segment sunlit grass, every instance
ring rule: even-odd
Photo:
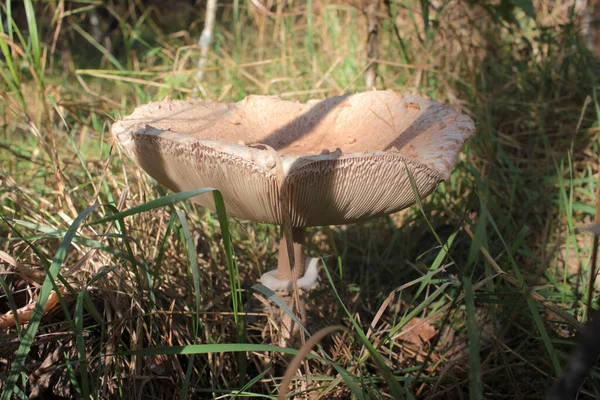
[[[307,299],[306,338],[333,324],[347,329],[324,338],[293,377],[290,392],[324,398],[388,398],[533,396],[544,392],[562,366],[589,311],[585,307],[593,237],[576,229],[594,221],[597,188],[600,112],[597,97],[598,60],[580,43],[572,15],[540,4],[532,11],[526,3],[502,16],[499,9],[453,2],[435,9],[429,1],[382,3],[377,88],[431,96],[467,113],[477,122],[477,136],[470,142],[450,180],[416,206],[391,217],[345,227],[310,228],[309,250],[325,262],[320,285]],[[85,28],[91,10],[102,11],[100,2],[49,1],[44,4],[27,0],[19,10],[8,0],[0,10],[10,23],[0,28],[3,130],[0,136],[0,247],[16,264],[0,253],[0,313],[36,304],[29,324],[3,331],[0,376],[3,398],[60,390],[63,395],[99,398],[238,396],[275,397],[294,349],[276,347],[281,335],[269,314],[250,306],[257,295],[279,308],[286,304],[254,284],[275,263],[278,232],[275,227],[226,218],[221,206],[215,215],[188,202],[202,191],[168,195],[113,147],[109,126],[116,117],[129,114],[136,105],[168,96],[180,99],[192,95],[203,11],[182,4],[179,9],[125,2],[107,10],[119,27],[98,42]],[[263,2],[266,12],[245,1],[220,2],[213,47],[199,94],[214,101],[237,101],[250,94],[270,94],[300,101],[364,90],[366,24],[362,9],[351,2],[310,1],[305,3]],[[52,289],[61,296],[53,314],[42,312]],[[580,396],[594,392],[599,371],[595,370]],[[425,340],[407,339],[413,334],[434,333]]]

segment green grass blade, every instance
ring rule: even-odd
[[[192,377],[192,373],[194,369],[194,362],[195,354],[191,354],[189,357],[188,364],[186,371],[184,380],[181,389],[179,393],[179,399],[182,400],[189,398],[189,388],[191,381]]]
[[[228,219],[223,198],[219,190],[214,190],[213,195],[214,201],[223,240],[229,276],[234,320],[237,330],[237,341],[240,343],[246,342],[245,327],[244,321],[240,318],[239,313],[243,307],[243,303],[240,276],[237,261],[235,257],[231,235],[229,228]],[[239,353],[238,357],[240,385],[244,385],[247,369],[247,358],[245,353]]]
[[[45,85],[43,77],[44,73],[44,66],[42,63],[42,45],[40,40],[37,22],[32,0],[24,0],[24,5],[26,13],[27,23],[31,46],[31,52],[28,52],[35,70],[36,75],[37,75],[41,93],[44,93]]]
[[[16,322],[15,327],[17,335],[20,339],[21,336],[21,326],[19,322],[19,317],[17,311],[17,307],[12,294],[12,291],[10,291],[8,285],[0,273],[0,286],[4,292],[6,296],[8,305],[10,310],[13,314]]]
[[[88,168],[84,158],[79,149],[73,137],[73,134],[69,127],[64,115],[60,110],[54,98],[48,98],[54,109],[59,116],[65,128],[66,135],[78,158],[82,167],[86,173],[90,183],[94,186],[94,192],[96,192],[96,188],[93,180],[92,175]]]
[[[251,289],[257,291],[261,293],[270,300],[274,303],[287,314],[288,314],[292,319],[305,333],[309,337],[311,336],[309,332],[293,312],[281,298],[274,292],[272,290],[261,284],[254,284]]]
[[[87,208],[80,214],[76,218],[65,235],[59,247],[47,272],[47,276],[40,291],[36,305],[34,309],[27,329],[23,336],[2,395],[0,400],[9,400],[12,395],[19,376],[24,373],[24,369],[26,359],[40,324],[43,313],[49,296],[61,266],[67,255],[67,251],[77,230],[85,218],[100,206],[96,205]]]
[[[43,239],[60,238],[64,237],[66,231],[49,227],[43,226],[20,220],[11,220],[15,225],[19,225],[42,233],[38,234],[23,236],[7,239],[9,241],[15,241],[19,240],[34,241]],[[86,246],[93,249],[98,249],[122,259],[126,260],[130,260],[130,255],[118,249],[106,245],[98,241],[80,236],[74,236],[73,242]],[[100,237],[113,238],[117,238],[126,241],[135,241],[137,239],[118,234],[107,234]]]
[[[257,383],[262,379],[270,372],[269,369],[266,369],[253,378],[237,391],[234,391],[233,394],[234,394],[233,399],[236,399],[240,397],[238,396],[246,395],[246,391]],[[275,399],[275,396],[271,398]]]
[[[80,367],[79,369],[81,378],[81,382],[80,386],[82,391],[83,398],[89,399],[89,386],[88,367],[88,363],[85,346],[85,339],[83,333],[83,318],[84,320],[83,309],[84,297],[86,293],[85,289],[80,291],[79,295],[77,297],[75,311],[75,339]]]
[[[468,275],[462,278],[465,297],[465,301],[467,317],[467,331],[469,339],[469,388],[470,400],[478,400],[483,399],[483,385],[481,375],[481,367],[479,341],[479,329],[477,325],[475,313],[474,294],[471,279]]]
[[[471,243],[465,268],[462,274],[466,276],[471,274],[481,250],[481,248],[486,248],[483,246],[486,242],[486,222],[487,220],[486,215],[488,214],[487,209],[487,203],[484,195],[480,202],[479,217],[475,227],[474,238]]]
[[[276,304],[281,309],[292,318],[292,319],[305,333],[309,338],[311,335],[301,322],[283,300],[274,292],[272,290],[261,284],[255,284],[251,288],[261,293]],[[324,355],[324,359],[338,372],[346,384],[350,389],[356,398],[360,400],[365,398],[364,397],[363,391],[349,372],[338,364],[334,362],[332,358],[327,354],[323,350],[319,344],[317,345]]]
[[[415,202],[418,208],[426,222],[431,232],[434,236],[440,246],[444,246],[444,242],[441,239],[433,226],[427,217],[420,196],[419,192],[411,172],[407,165],[405,163],[405,170],[410,182],[412,191],[414,196]]]
[[[528,294],[527,297],[527,304],[534,321],[551,361],[556,374],[558,374],[561,369],[560,362],[549,334],[535,302]],[[522,290],[525,294],[530,290],[524,279],[522,272],[513,257],[509,247],[504,240],[492,216],[488,214],[488,220],[498,236],[506,251],[506,254],[514,272],[516,277],[522,286]]]
[[[5,5],[1,5],[6,9],[7,16],[10,21],[7,25],[8,25],[8,36],[12,41],[14,37],[13,32],[13,24],[12,22],[14,21],[12,17],[12,1],[10,0],[5,0]],[[5,28],[3,27],[3,25],[1,29]]]
[[[163,238],[160,245],[158,254],[155,261],[155,268],[152,274],[152,278],[150,287],[151,293],[154,288],[159,277],[159,272],[162,265],[162,261],[164,257],[170,235],[177,217],[177,212],[172,212]]]
[[[362,342],[373,359],[374,359],[377,366],[382,374],[392,393],[392,396],[396,399],[402,399],[406,397],[406,393],[387,365],[382,357],[376,350],[366,336],[362,329],[358,324],[342,300],[333,281],[333,279],[324,261],[322,260],[323,268],[327,275],[331,287],[339,303],[352,323],[356,332],[359,336]]]
[[[6,73],[4,68],[0,68],[0,73],[3,79],[9,87],[9,89],[17,94],[18,100],[25,113],[27,113],[27,105],[24,99],[21,89],[21,84],[19,71],[15,66],[15,60],[13,59],[13,55],[8,44],[4,39],[0,38],[0,49],[4,58],[4,61],[8,68],[9,73]],[[6,14],[5,18],[1,18],[3,22],[6,18],[8,22],[8,36],[10,40],[13,40],[13,36],[12,32],[13,26],[13,22],[11,10],[11,2],[9,1],[6,6],[2,5],[0,8],[0,17],[3,17],[1,10],[4,8],[6,9]],[[4,28],[4,24],[0,22],[0,33],[5,34]]]
[[[31,0],[24,0],[24,5],[26,13],[27,22],[29,34],[31,42],[33,59],[38,66],[40,64],[41,56],[41,48],[39,34],[34,8]]]
[[[196,322],[194,328],[194,333],[197,338],[200,333],[199,329],[202,324],[200,315],[201,309],[201,300],[200,293],[201,289],[200,284],[200,273],[197,259],[196,248],[185,216],[181,211],[177,211],[176,213],[180,221],[182,229],[184,242],[187,252],[188,262],[192,273],[192,277],[195,295],[196,311]]]
[[[232,303],[235,321],[239,328],[240,322],[238,314],[242,307],[241,288],[241,284],[239,278],[239,272],[236,260],[234,254],[232,241],[228,223],[224,200],[220,192],[214,189],[213,195],[216,209],[223,239],[229,275],[232,298]]]
[[[124,352],[120,352],[113,354],[116,356],[145,356],[168,355],[210,354],[211,353],[236,353],[241,352],[245,353],[250,352],[270,352],[293,355],[297,354],[298,349],[286,348],[272,345],[244,343],[233,343],[231,344],[200,344],[180,346],[165,347],[147,348],[138,349]],[[325,360],[312,354],[307,354],[308,358],[325,362]]]
[[[87,32],[78,25],[72,22],[71,27],[76,31],[93,46],[105,57],[109,60],[114,67],[122,71],[126,70],[120,62],[103,46],[99,43]]]
[[[452,282],[446,282],[429,295],[427,297],[424,301],[419,304],[403,318],[401,322],[393,327],[388,334],[389,338],[393,338],[404,326],[419,314],[427,307],[437,299],[445,294],[447,289],[452,286]]]
[[[132,208],[89,223],[89,225],[93,225],[118,220],[133,215],[174,204],[196,196],[214,191],[216,189],[210,188],[201,188],[203,189],[198,189],[182,192],[172,194],[155,199],[138,206]]]
[[[435,274],[434,272],[438,270],[448,254],[450,247],[451,247],[458,232],[454,232],[454,233],[450,235],[444,246],[441,247],[440,251],[429,268],[429,272],[422,281],[413,298],[417,298],[427,286]]]

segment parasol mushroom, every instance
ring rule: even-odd
[[[222,104],[198,100],[175,101],[168,99],[138,107],[133,113],[113,125],[112,130],[117,142],[136,163],[161,184],[174,191],[182,191],[204,187],[214,187],[222,192],[228,214],[240,218],[283,226],[277,268],[260,277],[263,284],[273,290],[291,290],[294,280],[299,288],[311,289],[317,281],[317,258],[305,257],[305,227],[353,223],[392,213],[412,205],[415,201],[408,172],[413,176],[420,198],[429,195],[441,181],[448,178],[464,142],[474,133],[474,125],[471,119],[438,102],[411,95],[403,95],[390,91],[371,91],[364,93],[339,96],[303,104],[268,96],[251,96],[234,104]],[[198,196],[192,201],[214,210],[213,196]]]

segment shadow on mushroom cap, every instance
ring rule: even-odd
[[[415,200],[406,169],[413,175],[420,197],[428,196],[441,181],[448,178],[464,142],[475,132],[471,119],[434,101],[390,91],[373,92],[339,96],[303,104],[266,96],[251,96],[237,103],[223,104],[195,100],[181,101],[166,100],[138,107],[133,114],[114,124],[112,131],[119,145],[147,172],[160,183],[175,191],[181,191],[204,187],[214,187],[222,192],[229,214],[241,218],[276,224],[283,224],[282,205],[287,203],[293,227],[352,223],[391,213],[410,206]],[[212,196],[199,196],[193,200],[204,206],[214,209]],[[287,202],[281,203],[282,189],[288,193]]]

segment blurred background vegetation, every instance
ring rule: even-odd
[[[0,336],[0,384],[4,397],[174,398],[273,397],[290,358],[268,346],[279,342],[280,335],[268,312],[251,303],[259,296],[249,289],[276,261],[278,233],[275,227],[229,219],[242,291],[232,290],[223,243],[225,239],[215,215],[185,202],[135,214],[119,222],[89,225],[93,221],[147,202],[166,194],[111,145],[110,126],[114,119],[151,100],[194,96],[229,103],[254,93],[301,101],[366,90],[365,72],[376,67],[375,87],[436,98],[471,116],[478,127],[450,180],[420,206],[359,225],[310,229],[309,246],[313,254],[328,254],[321,285],[310,294],[306,327],[310,334],[335,323],[350,330],[324,339],[318,354],[333,361],[311,360],[300,369],[291,390],[307,398],[541,398],[560,371],[588,315],[587,298],[597,301],[590,280],[594,237],[576,228],[596,222],[600,109],[597,96],[599,71],[598,4],[572,0],[381,0],[219,0],[212,41],[202,76],[198,76],[199,40],[205,21],[206,1],[96,0],[3,1],[1,7],[0,196],[0,313],[12,312],[59,292],[47,313],[37,311],[28,326],[5,328]],[[594,368],[580,391],[580,398],[596,398],[599,390],[600,369]],[[368,50],[369,16],[377,21],[376,58]],[[231,306],[239,295],[247,315]],[[234,355],[226,344],[239,343],[243,352]]]

